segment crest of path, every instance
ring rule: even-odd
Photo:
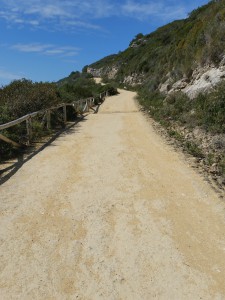
[[[18,172],[0,187],[0,270],[0,299],[141,299],[225,299],[225,205],[223,201],[195,170],[190,167],[182,153],[175,152],[154,130],[151,124],[140,111],[135,101],[135,93],[121,90],[119,95],[107,98],[96,114],[88,114],[84,120],[63,134],[21,167]]]

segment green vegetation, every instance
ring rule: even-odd
[[[225,34],[225,9],[224,0],[211,1],[206,5],[199,8],[190,13],[189,18],[182,20],[175,21],[158,29],[154,32],[146,35],[139,34],[130,42],[130,47],[117,55],[111,55],[89,66],[97,69],[102,68],[106,70],[110,67],[115,66],[120,68],[115,79],[119,82],[123,82],[124,78],[129,75],[136,74],[144,74],[144,84],[148,89],[153,90],[157,89],[159,84],[164,82],[167,78],[168,72],[174,82],[183,77],[190,78],[194,69],[198,66],[213,63],[216,65],[220,62],[224,54]]]
[[[72,72],[68,77],[61,80],[57,83],[59,95],[60,95],[61,102],[68,102],[68,103],[79,100],[80,99],[84,99],[90,97],[96,97],[101,93],[107,90],[109,90],[110,95],[112,95],[118,91],[111,85],[110,84],[106,85],[96,84],[91,74],[85,73],[86,69],[85,67],[83,73],[77,72]]]
[[[72,72],[68,77],[63,79],[56,83],[33,82],[25,79],[13,81],[11,84],[0,88],[0,125],[19,118],[27,114],[52,107],[60,103],[70,103],[77,100],[91,97],[95,97],[97,102],[99,102],[98,95],[108,89],[110,95],[117,93],[117,91],[113,86],[109,85],[102,86],[101,84],[96,84],[94,80],[90,74],[77,72]],[[25,122],[0,132],[15,141],[20,142],[26,142],[26,124]],[[33,120],[32,125],[34,134],[33,137],[35,139],[49,133],[49,132],[43,130],[42,121],[42,117],[37,117]],[[0,140],[0,160],[15,155],[15,150],[12,146]],[[52,118],[52,126],[61,126],[63,122],[59,123],[58,119],[62,118],[62,109],[56,110]],[[68,108],[69,117],[75,117],[74,110]]]
[[[175,93],[166,97],[158,92],[151,92],[145,89],[140,89],[138,98],[141,104],[149,111],[150,115],[166,128],[170,136],[174,138],[182,145],[183,149],[192,155],[199,158],[204,158],[206,165],[211,166],[216,163],[217,167],[217,174],[225,176],[225,154],[223,148],[223,141],[218,140],[220,150],[219,152],[219,156],[213,152],[208,151],[206,157],[201,148],[200,142],[197,143],[193,140],[187,140],[184,135],[174,129],[174,124],[181,128],[184,127],[190,130],[190,132],[197,127],[204,129],[204,132],[207,132],[212,135],[217,134],[225,134],[225,81],[223,81],[215,87],[214,90],[207,94],[199,94],[195,99],[191,100],[184,94],[181,92]]]
[[[223,81],[216,86],[214,90],[207,94],[199,94],[195,99],[191,100],[182,92],[178,92],[166,97],[158,92],[152,92],[145,89],[140,89],[139,94],[139,99],[141,104],[150,111],[151,115],[162,124],[168,124],[175,121],[180,124],[192,128],[199,126],[211,133],[225,133],[225,82]]]
[[[188,152],[199,158],[203,158],[209,166],[216,164],[220,173],[225,175],[225,154],[223,149],[216,154],[214,153],[202,153],[200,142],[186,139],[182,132],[177,131],[173,128],[185,128],[191,132],[197,127],[204,131],[209,137],[216,134],[225,134],[225,82],[224,80],[209,93],[199,94],[196,98],[191,100],[183,92],[177,92],[168,96],[163,95],[159,91],[159,87],[166,82],[171,86],[180,79],[185,78],[185,83],[189,83],[193,79],[192,74],[198,67],[213,66],[218,67],[225,54],[225,0],[212,0],[207,4],[192,11],[187,19],[179,20],[166,25],[149,34],[145,35],[140,33],[135,36],[126,50],[115,55],[108,56],[88,67],[95,69],[100,69],[105,81],[111,82],[106,76],[113,67],[119,70],[113,80],[120,86],[124,86],[125,79],[130,78],[138,78],[143,84],[130,87],[126,84],[127,88],[132,89],[137,91],[139,100],[149,113],[155,119],[168,130],[168,133],[181,143],[184,149]]]
[[[144,35],[140,33],[135,36],[126,50],[106,57],[101,60],[83,68],[82,72],[73,72],[67,77],[54,84],[50,83],[33,83],[27,80],[14,81],[8,86],[0,89],[0,124],[17,118],[27,113],[46,108],[62,102],[70,102],[89,97],[96,97],[105,90],[110,90],[110,94],[116,94],[116,87],[124,87],[124,79],[128,76],[136,75],[142,79],[143,85],[129,87],[138,91],[140,102],[158,122],[168,129],[169,134],[181,142],[186,151],[201,159],[204,155],[199,145],[193,141],[186,140],[183,135],[174,129],[173,124],[193,130],[196,126],[211,134],[225,134],[225,81],[223,81],[209,93],[199,94],[195,99],[191,100],[183,92],[177,92],[166,97],[159,92],[159,86],[169,78],[172,84],[185,76],[187,82],[191,80],[193,72],[199,66],[211,65],[218,66],[224,56],[225,42],[225,0],[214,0],[190,13],[187,19],[175,21],[160,28],[150,34]],[[225,154],[221,154],[219,160],[213,152],[204,158],[210,166],[216,162],[221,173],[225,174]],[[101,69],[104,82],[111,82],[104,86],[95,83],[92,77],[87,71],[88,67],[95,69]],[[16,140],[23,137],[25,128],[21,126],[14,127],[13,131],[8,130],[3,133]],[[12,147],[0,141],[0,152],[9,154],[13,151]],[[119,69],[113,80],[108,80],[107,73],[113,68]],[[33,124],[37,130],[38,135],[42,134],[39,120]]]
[[[55,84],[51,83],[34,83],[29,80],[23,79],[14,81],[10,84],[0,89],[0,123],[5,123],[23,116],[29,113],[44,109],[53,106],[61,101],[60,97]]]
[[[191,141],[186,141],[184,136],[175,130],[173,129],[169,129],[168,132],[170,136],[176,139],[179,143],[183,145],[183,149],[190,154],[194,156],[199,158],[203,158],[204,156],[200,147],[195,142]]]

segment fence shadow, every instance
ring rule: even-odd
[[[62,129],[55,133],[54,133],[52,137],[40,147],[38,149],[33,147],[29,147],[28,149],[24,150],[20,150],[20,151],[17,157],[17,161],[10,166],[0,170],[0,186],[9,180],[12,176],[16,174],[19,169],[27,162],[33,158],[35,156],[53,143],[57,138],[63,134],[70,134],[72,129],[79,123],[81,122],[85,122],[86,121],[85,117],[86,115],[81,116],[83,117],[77,117],[75,121],[71,124]],[[7,172],[7,174],[3,174]]]

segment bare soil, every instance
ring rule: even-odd
[[[0,299],[136,299],[225,299],[225,203],[204,179],[190,165],[183,154],[175,151],[153,128],[151,122],[144,117],[134,100],[135,93],[121,90],[119,95],[107,98],[97,114],[90,114],[81,122],[64,133],[49,146],[28,161],[6,182],[0,188]]]

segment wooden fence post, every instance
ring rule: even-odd
[[[86,102],[86,112],[89,112],[89,104],[87,99]]]
[[[78,107],[77,103],[73,103],[73,107],[75,111],[76,115],[78,112]]]
[[[63,108],[63,116],[64,124],[68,123],[67,122],[67,114],[66,105],[64,105]]]
[[[28,145],[30,145],[30,142],[32,138],[32,119],[30,116],[26,121],[26,125],[28,140]]]
[[[72,106],[77,114],[83,115],[84,112],[88,112],[90,109],[95,110],[91,107],[95,106],[95,98],[93,97],[94,98],[83,99],[76,101],[75,101],[71,104],[66,104],[64,103],[52,108],[35,112],[26,115],[18,119],[4,124],[0,124],[0,131],[4,129],[10,128],[16,125],[26,121],[26,128],[27,132],[28,142],[27,144],[29,145],[33,135],[32,120],[32,118],[40,114],[44,114],[43,118],[42,119],[42,124],[44,125],[46,119],[46,126],[49,131],[51,128],[51,111],[54,109],[62,108],[63,106],[63,117],[64,125],[67,121],[67,113],[66,106]],[[19,143],[15,142],[1,134],[0,135],[0,140],[2,140],[6,142],[7,143],[11,144],[15,147],[20,147],[25,145],[20,145]],[[108,96],[108,91],[107,91],[100,94],[99,97],[102,101],[103,103],[105,95],[106,96]]]
[[[51,112],[49,109],[47,112],[47,129],[50,130],[51,128]]]

